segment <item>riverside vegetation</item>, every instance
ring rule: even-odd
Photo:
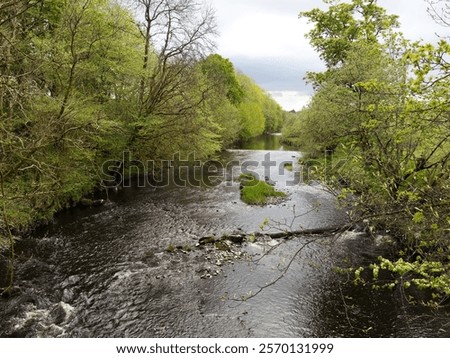
[[[216,25],[213,11],[194,0],[131,0],[126,7],[123,2],[112,0],[12,0],[0,3],[0,137],[1,141],[0,184],[0,244],[10,250],[11,262],[14,258],[14,237],[37,223],[50,220],[56,211],[78,202],[100,185],[106,177],[101,163],[117,159],[117,168],[121,166],[122,153],[126,150],[134,154],[132,159],[141,161],[167,159],[178,151],[182,157],[194,152],[197,159],[206,158],[236,141],[247,139],[267,131],[279,131],[284,115],[279,105],[247,76],[236,71],[230,61],[213,52]],[[7,282],[1,282],[1,287],[8,290],[13,284],[13,269]]]
[[[11,264],[14,258],[14,236],[38,222],[49,220],[55,212],[80,200],[105,180],[101,163],[115,158],[120,168],[123,150],[131,152],[137,161],[168,159],[177,151],[184,157],[195,151],[197,159],[206,158],[236,141],[280,129],[284,116],[279,106],[248,77],[236,71],[230,61],[213,52],[216,29],[213,11],[192,0],[130,0],[128,7],[115,0],[12,0],[0,4],[0,135],[1,143],[0,180],[0,241],[10,252]],[[450,147],[450,45],[443,37],[435,44],[408,41],[398,30],[398,16],[390,15],[373,0],[324,1],[328,9],[315,9],[299,14],[314,25],[307,36],[326,64],[325,71],[306,74],[315,92],[310,104],[303,111],[287,116],[283,128],[284,141],[300,144],[309,157],[307,163],[316,169],[316,176],[335,190],[348,209],[353,222],[364,222],[370,232],[388,232],[398,243],[397,257],[381,258],[369,267],[348,267],[355,282],[396,289],[407,300],[418,298],[417,289],[432,293],[423,300],[435,305],[447,302],[450,294],[450,177],[449,173]],[[444,26],[450,26],[448,1],[430,1],[430,15]],[[7,282],[0,282],[5,291],[13,285],[12,268]]]
[[[270,200],[283,198],[287,195],[284,192],[278,191],[271,185],[265,181],[259,180],[252,174],[241,174],[240,179],[241,183],[240,188],[241,196],[241,200],[248,204],[253,205],[262,205],[268,203]]]
[[[442,37],[434,44],[408,41],[398,30],[399,23],[398,16],[390,15],[373,0],[324,1],[329,7],[301,13],[313,26],[307,37],[326,65],[326,71],[307,73],[307,80],[314,88],[314,95],[308,106],[299,113],[290,115],[283,130],[284,140],[299,144],[309,156],[305,163],[316,169],[316,175],[336,190],[345,204],[350,206],[350,214],[354,222],[364,222],[371,233],[389,233],[398,243],[397,257],[381,258],[368,267],[350,268],[356,282],[395,289],[409,302],[420,301],[434,305],[447,303],[450,293],[450,84],[450,44]],[[443,26],[450,27],[450,10],[448,1],[429,1],[429,14]],[[429,295],[418,294],[421,290]]]

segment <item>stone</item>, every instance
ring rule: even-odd
[[[198,241],[200,245],[202,245],[211,244],[216,242],[216,238],[212,236],[206,236],[208,237],[203,237],[198,240],[200,241]]]

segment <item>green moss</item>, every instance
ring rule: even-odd
[[[263,181],[257,180],[254,176],[246,174],[242,174],[240,178],[242,186],[241,191],[241,200],[250,205],[262,205],[267,204],[270,198],[283,198],[287,195],[285,193],[278,191],[272,186]]]
[[[293,171],[293,164],[291,163],[285,163],[284,166],[285,169],[289,171]]]
[[[176,249],[176,248],[173,244],[169,244],[167,248],[166,249],[167,252],[170,253],[174,253]]]
[[[230,251],[230,247],[226,242],[222,241],[219,241],[215,243],[215,246],[217,250],[222,251]]]
[[[246,186],[249,185],[254,185],[256,184],[258,180],[256,180],[255,176],[251,174],[246,174],[242,173],[239,177],[239,179],[241,182],[241,184]]]

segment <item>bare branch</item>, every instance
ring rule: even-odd
[[[440,25],[446,27],[450,27],[450,6],[447,0],[426,0],[429,5],[427,8],[428,13],[435,22]]]

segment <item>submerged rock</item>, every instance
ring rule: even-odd
[[[219,241],[215,243],[215,245],[216,249],[222,251],[230,251],[231,249],[229,245],[224,241]]]
[[[374,238],[374,242],[377,247],[384,246],[382,247],[394,246],[397,244],[394,238],[390,235],[376,235]]]
[[[222,236],[222,241],[225,240],[231,241],[232,243],[237,244],[242,244],[246,237],[245,234],[237,233],[232,233],[234,234],[226,235]]]
[[[50,311],[49,316],[51,320],[54,324],[59,325],[63,323],[68,321],[70,318],[74,309],[73,307],[63,302],[61,302],[58,304]]]
[[[203,237],[198,240],[199,244],[202,245],[212,244],[216,242],[216,238],[212,236],[206,236],[208,237]]]

